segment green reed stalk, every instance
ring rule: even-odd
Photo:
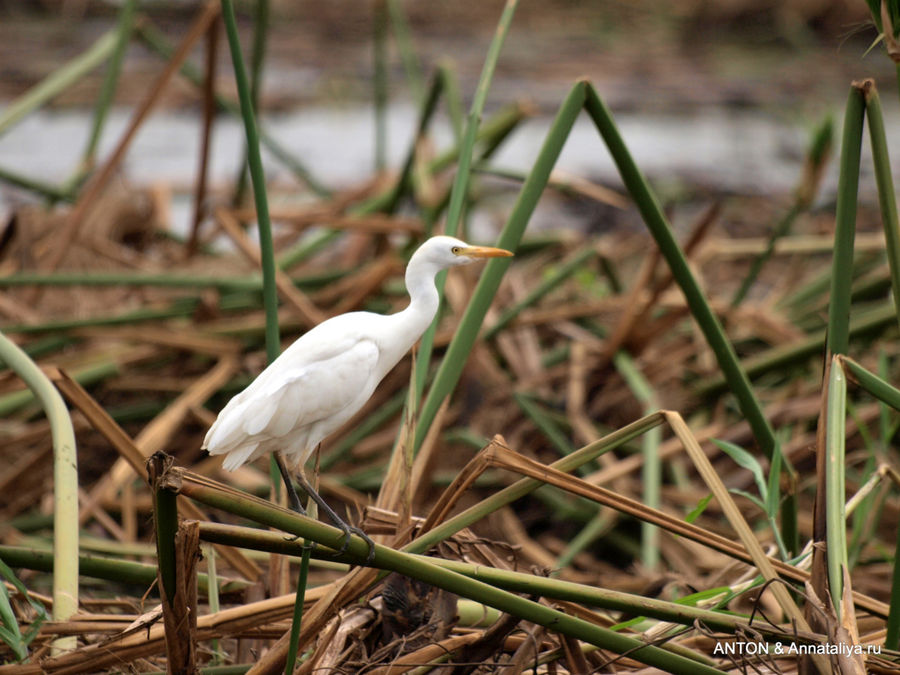
[[[509,259],[494,259],[487,263],[458,327],[435,376],[434,381],[421,407],[416,433],[414,448],[419,448],[443,401],[455,387],[467,357],[476,339],[486,313],[509,263]],[[497,246],[515,251],[521,239],[528,221],[548,181],[549,176],[584,102],[586,82],[578,82],[572,88],[562,104],[497,242]]]
[[[856,221],[864,109],[864,95],[858,86],[851,86],[845,112],[841,151],[839,179],[835,217],[834,249],[829,299],[828,324],[826,348],[828,354],[846,354],[849,344],[849,329],[852,267]]]
[[[691,312],[710,346],[743,414],[747,418],[759,446],[767,458],[771,458],[775,443],[774,433],[753,391],[746,373],[742,370],[736,354],[721,325],[699,286],[650,187],[631,156],[617,128],[610,112],[591,85],[586,92],[586,108],[610,152],[626,186],[684,295]]]
[[[226,29],[234,70],[240,103],[241,114],[244,124],[247,143],[248,162],[253,186],[254,199],[258,223],[263,279],[263,296],[266,315],[266,350],[269,361],[273,361],[279,355],[280,347],[277,312],[278,300],[275,279],[276,272],[273,243],[266,191],[266,186],[259,144],[259,138],[251,90],[242,56],[234,10],[233,0],[222,0],[222,14]]]
[[[79,575],[84,577],[132,585],[146,589],[157,581],[157,565],[82,552],[78,556]],[[53,551],[24,546],[0,545],[0,559],[12,567],[52,573],[54,569]],[[218,583],[218,593],[240,592],[247,589],[251,583],[241,580],[214,580],[212,575],[198,573],[198,590],[205,595],[213,593],[212,584]]]
[[[884,121],[879,97],[873,81],[867,80],[863,85],[874,167],[883,227],[885,232],[886,252],[889,265],[894,304],[900,321],[900,229],[894,185],[892,177]]]
[[[267,41],[270,11],[269,0],[256,0],[253,27],[253,34],[251,52],[250,77],[250,97],[254,111],[259,115],[259,107],[262,88],[263,72]],[[232,202],[236,204],[242,204],[246,190],[248,155],[248,150],[245,145],[244,152],[244,157],[239,170],[234,196]]]

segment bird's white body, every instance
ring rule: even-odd
[[[382,379],[412,347],[434,318],[440,301],[434,280],[438,271],[482,258],[512,255],[499,249],[472,247],[457,239],[442,236],[429,239],[415,252],[407,268],[406,283],[411,302],[405,309],[392,315],[380,315],[368,312],[353,312],[330,318],[304,334],[267,367],[250,385],[227,404],[207,433],[203,446],[212,455],[224,454],[223,468],[232,470],[269,452],[282,451],[291,465],[301,468],[317,445],[361,409]]]

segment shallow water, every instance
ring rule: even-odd
[[[759,110],[706,109],[687,115],[619,114],[616,121],[638,165],[658,186],[674,185],[701,186],[709,191],[780,195],[792,189],[800,175],[808,133],[803,123],[778,119]],[[371,108],[364,106],[340,109],[321,107],[265,117],[264,127],[309,168],[321,182],[336,188],[364,181],[372,175],[374,150],[373,114]],[[90,115],[87,111],[50,111],[35,112],[0,139],[0,165],[7,169],[53,183],[63,181],[76,165],[89,131]],[[197,113],[168,111],[152,115],[137,134],[122,166],[128,179],[138,185],[167,182],[178,191],[192,185],[198,161],[201,125]],[[614,165],[587,116],[580,117],[568,139],[557,167],[613,186],[620,185]],[[243,152],[243,126],[233,117],[219,116],[214,129],[210,174],[213,185],[233,180]],[[510,137],[496,157],[496,166],[525,171],[538,153],[551,122],[547,116],[528,120]],[[394,104],[389,111],[388,153],[391,166],[398,165],[407,148],[417,115],[411,105]],[[101,144],[101,158],[108,155],[128,124],[130,111],[121,107],[112,111]],[[896,172],[900,148],[896,111],[889,110],[887,123]],[[439,149],[451,144],[451,132],[446,122],[439,122],[432,133]],[[291,179],[287,170],[270,157],[266,157],[267,179]],[[834,194],[837,176],[836,163],[832,161],[822,189],[822,200]],[[0,197],[6,207],[24,198],[22,193],[3,186]],[[875,194],[869,166],[863,161],[862,195]],[[176,221],[187,217],[184,209],[176,210]]]

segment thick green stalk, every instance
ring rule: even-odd
[[[305,590],[307,586],[310,558],[313,546],[304,540],[302,544],[301,561],[293,614],[291,627],[290,640],[285,663],[285,675],[291,675],[294,671],[298,649],[299,635],[302,622],[305,594]]]
[[[830,288],[826,350],[829,355],[847,353],[849,342],[849,327],[853,253],[856,222],[858,189],[864,110],[864,95],[858,86],[854,85],[850,90],[845,112],[840,163],[840,169],[835,217],[834,254],[832,260],[832,272]]]
[[[250,171],[252,181],[258,224],[263,277],[263,294],[266,317],[266,350],[269,361],[273,361],[279,355],[280,347],[277,312],[278,300],[275,279],[276,269],[274,259],[274,252],[265,181],[259,144],[259,137],[248,79],[242,56],[234,10],[233,0],[222,0],[222,14],[226,29],[240,102],[242,118],[244,122]]]
[[[900,321],[900,223],[898,217],[897,205],[888,152],[888,147],[882,111],[878,94],[873,81],[867,80],[862,84],[866,105],[866,114],[868,122],[882,222],[885,234],[886,252],[890,270],[891,285],[894,303]]]
[[[54,536],[53,619],[57,621],[68,620],[78,609],[79,588],[78,583],[78,560],[79,538],[78,515],[78,481],[76,443],[71,419],[62,397],[44,373],[16,344],[0,332],[0,359],[22,379],[40,402],[49,421],[54,455]],[[54,652],[74,648],[77,640],[73,636],[60,639],[54,642]]]
[[[133,585],[145,589],[153,584],[157,579],[157,565],[82,552],[78,557],[79,576]],[[0,545],[0,559],[12,567],[44,572],[53,572],[54,568],[53,551],[30,547]],[[242,580],[219,580],[218,593],[240,592],[244,590],[251,584]],[[198,573],[198,588],[201,593],[208,594],[211,590],[211,575]]]
[[[587,86],[586,107],[616,164],[623,181],[682,291],[692,314],[713,351],[731,390],[737,399],[742,413],[748,420],[759,447],[767,458],[771,458],[775,444],[774,433],[753,391],[746,374],[741,367],[736,354],[722,327],[699,286],[650,187],[631,156],[614,122],[611,114],[592,86]]]
[[[157,468],[150,467],[153,495],[153,504],[157,554],[157,563],[162,591],[161,595],[166,603],[172,604],[176,596],[177,580],[176,547],[175,540],[178,524],[177,494],[167,487],[160,487],[158,477],[163,468],[161,461]]]
[[[493,259],[487,264],[439,368],[434,381],[421,408],[417,426],[414,448],[419,448],[443,401],[455,387],[467,357],[476,339],[486,313],[509,263],[509,259]],[[561,106],[496,245],[505,249],[515,251],[558,157],[584,102],[586,82],[578,82],[572,88]]]
[[[845,495],[845,437],[846,415],[846,376],[836,355],[830,369],[827,398],[825,441],[826,523],[827,564],[830,595],[839,622],[842,614],[842,604],[844,571],[849,569],[848,564],[846,536]]]
[[[253,26],[254,30],[251,50],[250,97],[254,111],[259,114],[260,95],[262,90],[263,70],[266,49],[270,11],[269,0],[256,0]],[[234,195],[233,203],[238,204],[242,203],[246,189],[248,154],[248,150],[245,145],[244,152],[244,159],[241,164]]]
[[[712,630],[734,633],[746,629],[749,625],[746,617],[727,612],[720,612],[701,608],[681,602],[671,602],[629,593],[532,574],[428,556],[426,561],[508,591],[557,600],[569,601],[609,610],[629,613],[690,626],[699,621]],[[200,540],[226,545],[295,556],[302,554],[302,545],[285,537],[280,533],[253,528],[215,523],[200,523]],[[326,560],[343,560],[349,564],[356,563],[355,557],[338,555],[332,550],[316,549],[314,557]],[[729,588],[721,588],[718,593],[723,599],[729,596]],[[784,635],[775,627],[770,627],[772,635]],[[763,629],[761,624],[754,624],[755,628]]]
[[[628,652],[629,657],[672,673],[722,675],[722,671],[661,649],[634,638],[627,637],[530,600],[434,564],[424,557],[418,557],[375,544],[373,566],[386,570],[391,570],[471,599],[594,645],[621,654]],[[323,544],[338,549],[344,543],[344,533],[337,529],[257,499],[194,482],[185,473],[181,492],[203,503]],[[352,536],[347,547],[347,552],[361,560],[366,557],[369,547],[359,536]]]

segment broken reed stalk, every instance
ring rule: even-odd
[[[810,578],[809,573],[785,562],[764,555],[732,499],[679,415],[669,411],[659,411],[635,422],[549,465],[544,465],[512,451],[495,438],[473,461],[485,460],[481,469],[492,466],[514,471],[527,477],[496,493],[449,519],[443,520],[449,508],[444,500],[468,486],[477,476],[465,470],[458,475],[459,487],[452,485],[444,493],[421,528],[424,532],[402,549],[407,552],[421,553],[507,504],[546,484],[551,484],[645,522],[650,523],[736,559],[758,567],[769,580],[779,575],[795,581],[804,582]],[[618,494],[569,475],[578,466],[648,431],[666,421],[679,439],[715,494],[744,545]],[[854,592],[856,604],[876,614],[886,617],[888,609],[886,604]],[[782,605],[789,610],[796,608],[790,597],[780,591],[774,591]],[[429,530],[436,521],[441,523]]]
[[[178,522],[177,493],[168,486],[165,481],[174,459],[158,452],[147,461],[147,472],[152,492],[157,551],[159,587],[162,599],[168,674],[196,675],[197,671],[195,648],[195,639],[197,615],[197,590],[196,565],[199,558],[199,527],[196,521]]]
[[[608,649],[653,666],[675,673],[721,675],[722,671],[586,622],[558,611],[443,568],[425,560],[376,544],[373,565],[380,569],[394,571],[480,602],[587,642],[603,649]],[[341,530],[318,522],[174,466],[165,477],[168,485],[178,486],[179,492],[206,504],[325,545],[335,550],[342,546],[344,535]],[[361,561],[366,559],[369,547],[360,537],[351,536],[346,552]]]

